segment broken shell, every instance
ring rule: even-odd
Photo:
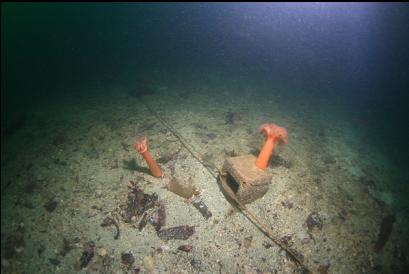
[[[145,256],[143,259],[143,265],[147,273],[153,273],[154,271],[155,262],[155,258],[154,257],[149,255],[150,256]]]

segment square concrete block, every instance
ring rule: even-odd
[[[223,168],[224,175],[223,176],[224,183],[233,191],[241,203],[246,204],[264,196],[267,191],[272,178],[272,174],[262,169],[257,168],[255,164],[257,158],[253,155],[244,155],[226,159]]]

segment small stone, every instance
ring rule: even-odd
[[[50,258],[49,261],[52,265],[57,266],[61,263],[59,259],[55,258]]]
[[[98,255],[102,257],[104,257],[108,254],[106,250],[107,249],[101,248],[98,250]]]
[[[59,201],[57,201],[57,200],[53,198],[54,199],[50,199],[45,205],[45,209],[49,212],[51,213],[52,212],[55,210],[59,203]]]
[[[95,195],[97,198],[101,198],[102,196],[102,190],[99,189],[95,191]]]
[[[182,245],[178,247],[178,251],[179,250],[186,252],[190,252],[193,248],[193,246],[191,245]]]
[[[251,246],[252,238],[254,237],[250,236],[248,237],[246,237],[243,242],[243,245],[245,248],[249,248]]]
[[[25,248],[23,247],[15,247],[15,249],[16,253],[20,253],[24,252]]]
[[[171,248],[167,245],[163,245],[160,247],[162,251],[169,251],[170,249]]]
[[[122,253],[121,256],[122,263],[126,265],[131,266],[135,261],[135,259],[132,253],[128,252],[130,253]]]

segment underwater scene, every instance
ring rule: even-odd
[[[404,3],[10,3],[1,3],[1,273],[256,273],[409,273],[409,5]]]

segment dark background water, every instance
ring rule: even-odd
[[[304,89],[311,96],[310,100],[328,97],[354,111],[362,110],[362,120],[377,127],[373,139],[380,146],[386,146],[391,156],[405,167],[407,161],[409,78],[409,7],[407,3],[389,4],[355,3],[331,4],[310,3],[216,4],[146,4],[130,3],[116,4],[108,3],[24,4],[2,3],[1,16],[1,70],[2,130],[33,106],[44,103],[47,99],[58,97],[69,88],[94,82],[109,83],[120,81],[122,74],[132,70],[150,71],[155,69],[168,70],[192,67],[205,71],[218,70],[229,70],[241,77],[257,76],[285,86]]]

